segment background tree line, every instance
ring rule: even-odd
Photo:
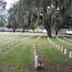
[[[6,1],[0,0],[0,27],[4,27],[6,22],[6,18],[5,20],[6,17],[5,12],[6,8],[6,4],[8,3],[4,2]]]
[[[46,29],[47,33],[48,36],[51,37],[52,37],[52,29],[53,27],[57,36],[57,32],[61,29],[64,28],[71,29],[72,27],[72,0],[20,0],[15,4],[14,4],[12,8],[9,9],[8,25],[7,27],[9,28],[13,28],[13,32],[14,31],[16,30],[14,29],[21,28],[23,29],[23,33],[25,29],[34,29],[38,27],[38,26],[42,26]]]

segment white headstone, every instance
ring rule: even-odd
[[[63,52],[63,47],[61,47],[61,52]]]
[[[38,54],[36,53],[35,51],[34,56]]]
[[[67,52],[67,49],[64,49],[64,53],[66,56]]]
[[[37,69],[38,63],[38,55],[35,55],[34,60],[34,65],[35,69]]]
[[[34,53],[36,56],[37,52],[36,54],[36,49],[34,49]]]
[[[69,54],[69,58],[72,58],[72,51],[70,51]]]
[[[56,48],[58,48],[58,45],[56,43]]]
[[[58,46],[58,50],[60,50],[60,46]]]

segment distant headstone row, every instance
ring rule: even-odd
[[[72,44],[68,42],[57,37],[56,38],[56,39],[67,44],[67,45],[72,46]]]
[[[71,43],[72,43],[72,39],[67,39],[69,38],[64,37],[64,39],[70,42]]]
[[[16,37],[7,37],[5,38],[1,38],[0,41],[0,45],[1,43],[3,47],[4,46],[16,40]]]
[[[67,48],[65,48],[62,46],[58,44],[57,44],[54,42],[49,38],[48,37],[48,41],[56,48],[60,51],[64,53],[66,56],[67,54],[69,58],[72,58],[72,51],[68,51]]]
[[[27,40],[28,38],[29,37],[22,39],[23,40],[18,40],[12,41],[12,42],[7,44],[3,46],[1,46],[0,51],[0,53],[5,52],[9,49],[19,44],[22,44],[26,38]]]

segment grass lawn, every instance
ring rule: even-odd
[[[68,51],[72,51],[72,46],[67,45],[65,42],[60,41],[55,38],[52,38],[53,41],[58,44],[62,46],[68,50]],[[65,41],[66,41],[64,38],[60,38]],[[67,40],[67,42],[68,42],[68,41]]]
[[[26,36],[20,35],[14,36],[14,34],[11,40],[10,37],[12,35],[8,36],[10,35],[6,36],[9,38],[5,39],[5,44],[7,40],[8,42],[7,43],[11,42],[11,43],[16,40],[23,40],[23,43],[22,44],[18,44],[15,46],[14,46],[6,51],[1,53],[0,54],[0,66],[3,65],[4,65],[3,72],[10,72],[8,68],[9,67],[11,66],[9,65],[14,65],[17,69],[14,70],[18,70],[13,72],[29,72],[27,71],[20,71],[22,70],[19,71],[20,68],[18,67],[28,67],[32,65],[33,63],[33,51],[32,53],[33,49],[33,45],[35,42],[35,40],[40,36]],[[43,61],[46,66],[49,65],[55,65],[53,66],[57,65],[61,65],[62,67],[67,66],[68,67],[72,67],[72,59],[70,59],[62,53],[57,50],[57,49],[52,46],[53,45],[49,43],[47,37],[46,36],[42,36],[37,42],[37,52],[39,56]],[[54,38],[52,40],[56,42],[62,44]],[[23,39],[26,38],[28,39]]]
[[[46,65],[47,63],[50,64],[55,64],[66,65],[70,66],[71,65],[72,67],[72,61],[70,60],[65,56],[61,53],[48,42],[47,38],[40,38],[40,39],[37,43],[37,48],[39,55],[43,56],[43,57],[46,61]]]
[[[24,36],[20,37],[22,36],[16,38],[14,39],[13,37],[13,40],[20,40],[18,39],[23,40],[24,39],[23,43],[21,44],[19,44],[11,48],[4,52],[1,52],[0,55],[0,65],[3,65],[4,66],[3,70],[4,68],[3,72],[8,72],[8,70],[4,69],[6,65],[6,69],[7,68],[11,65],[13,65],[17,68],[22,67],[26,67],[32,64],[32,50],[33,40],[31,36],[27,37],[29,36],[26,36],[22,37]],[[12,43],[14,41],[10,41],[12,40],[12,39],[8,41]],[[28,38],[26,39],[23,38]],[[17,72],[18,72],[18,71],[17,70]]]

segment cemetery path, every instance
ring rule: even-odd
[[[38,42],[40,38],[38,38],[36,43],[36,44],[33,45],[33,50],[32,51],[33,57],[33,61],[32,65],[31,65],[28,67],[27,68],[28,71],[26,72],[67,72],[65,71],[61,71],[63,70],[58,67],[60,66],[52,65],[48,65],[45,59],[39,52],[37,47],[38,47],[37,43],[38,44],[37,42]],[[37,52],[39,62],[40,61],[42,61],[43,65],[44,63],[44,68],[39,70],[40,69],[35,69],[34,66],[34,51],[33,53],[34,49],[35,48]]]
[[[24,69],[25,72],[48,72],[48,69],[47,68],[39,69],[35,69],[34,66],[34,47],[37,51],[36,46],[36,45],[39,40],[41,36],[39,37],[38,37],[34,40],[33,44],[32,53],[32,64],[28,66],[25,68]],[[41,56],[39,55],[38,54],[37,52],[38,57],[39,56],[38,59],[38,60],[42,60]]]
[[[72,67],[64,66],[63,65],[55,64],[55,65],[54,64],[48,64],[48,62],[45,58],[41,53],[39,53],[39,49],[38,48],[40,47],[40,43],[39,42],[37,42],[37,46],[36,45],[37,53],[39,57],[39,61],[42,61],[42,63],[44,64],[44,69],[40,71],[39,72],[72,72]],[[45,41],[40,41],[39,39],[38,41],[40,41],[42,44],[49,45],[45,43]],[[38,72],[38,71],[37,72]]]
[[[31,67],[32,67],[31,70],[31,72],[48,72],[48,69],[44,67],[45,68],[39,69],[35,69],[34,66],[34,55],[35,57],[34,53],[35,51],[36,53],[35,54],[38,55],[38,61],[42,61],[43,63],[43,58],[38,54],[37,47],[37,43],[41,37],[42,36],[38,37],[35,41],[33,45],[33,52],[32,50],[33,54],[33,63]],[[29,72],[30,72],[30,71],[29,70]]]

